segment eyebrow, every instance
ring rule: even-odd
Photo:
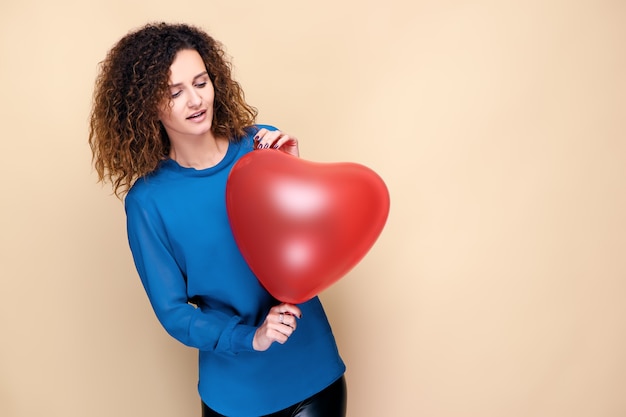
[[[193,78],[193,82],[194,81],[199,78],[205,75],[208,75],[208,72],[206,71],[203,72],[197,75]],[[170,88],[175,87],[181,86],[184,83],[180,82],[182,83],[170,84],[169,86]]]

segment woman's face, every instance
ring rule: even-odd
[[[186,49],[178,52],[170,68],[169,86],[170,90],[170,99],[164,103],[159,112],[159,116],[171,141],[203,135],[211,130],[213,111],[214,89],[201,56],[197,51]]]

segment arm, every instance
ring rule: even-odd
[[[240,318],[215,310],[202,311],[189,303],[185,279],[181,270],[173,256],[166,233],[155,210],[146,209],[129,194],[126,199],[127,228],[130,247],[138,273],[157,318],[168,333],[183,344],[200,349],[234,353],[252,350],[252,341],[256,328],[242,324]]]

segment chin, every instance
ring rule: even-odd
[[[194,129],[195,131],[194,133],[197,135],[204,135],[212,131],[211,130],[212,125],[210,123],[207,125],[199,126],[198,129]]]

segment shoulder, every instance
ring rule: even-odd
[[[167,178],[168,174],[163,168],[164,163],[153,172],[137,179],[128,192],[125,198],[125,206],[138,205],[145,206],[163,192],[163,184],[168,182]]]
[[[160,182],[159,176],[154,173],[138,178],[132,186],[127,194],[126,199],[136,200],[140,200],[144,199],[150,195],[156,187],[156,183]]]
[[[124,199],[124,204],[127,215],[132,212],[133,212],[142,208],[144,209],[148,206],[147,202],[151,201],[151,188],[146,181],[147,181],[146,177],[142,177],[137,180],[133,185],[126,195]]]

